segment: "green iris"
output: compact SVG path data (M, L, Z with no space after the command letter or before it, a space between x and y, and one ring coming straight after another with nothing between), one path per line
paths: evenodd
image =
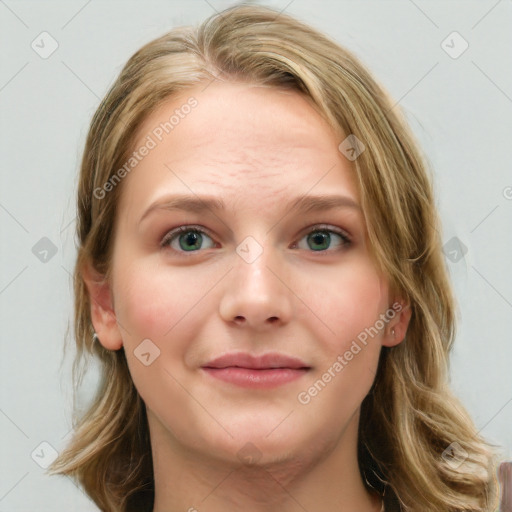
M202 243L202 236L200 232L194 231L187 231L187 232L179 236L179 243L181 248L185 251L191 251L199 249ZM186 244L193 244L191 246Z
M314 245L318 244L316 248L311 247L314 250L324 250L328 248L330 244L331 238L330 234L326 231L316 231L309 234L307 239L309 244L312 240Z

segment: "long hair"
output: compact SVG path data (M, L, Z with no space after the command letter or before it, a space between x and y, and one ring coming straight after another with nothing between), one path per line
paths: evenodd
M432 172L397 105L354 55L321 33L292 17L263 6L239 5L212 16L197 27L180 27L145 45L131 57L95 113L89 131L81 165L77 202L78 216L77 233L78 253L74 275L76 356L73 375L77 383L85 368L84 361L92 356L100 362L102 377L98 393L85 414L74 415L74 437L52 466L50 472L74 477L101 510L110 512L151 511L154 497L154 479L145 406L133 384L123 349L111 352L92 342L93 330L90 313L90 299L81 273L88 262L108 280L117 203L123 188L122 180L107 194L100 193L104 184L112 180L129 157L142 121L164 101L194 86L214 80L234 81L298 91L308 99L342 141L351 134L364 144L365 150L352 162L375 264L389 279L392 289L406 299L413 310L405 340L394 348L382 347L375 383L362 403L358 439L359 465L364 484L385 493L387 509L421 512L442 511L492 512L497 506L496 454L493 447L480 437L466 409L448 388L449 356L454 340L456 308L441 248L440 223L434 201Z

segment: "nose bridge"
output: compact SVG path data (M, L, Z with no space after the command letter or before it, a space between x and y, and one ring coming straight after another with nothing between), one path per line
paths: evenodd
M229 274L229 279L221 301L220 313L226 321L233 321L239 324L248 324L255 328L261 327L278 322L283 323L289 321L292 309L290 291L285 285L286 277L284 258L278 253L276 248L269 242L270 238L262 235L257 238L253 236L248 236L237 246L233 261L233 270Z
M282 260L277 253L270 242L270 237L259 236L258 240L252 236L248 236L236 247L237 258L235 258L235 273L238 277L242 292L246 292L256 300L264 301L282 292L282 284L273 273L282 271Z

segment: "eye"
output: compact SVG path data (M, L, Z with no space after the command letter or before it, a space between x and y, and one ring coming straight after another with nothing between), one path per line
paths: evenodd
M169 247L178 253L183 252L198 252L199 249L207 249L217 246L210 236L202 228L195 226L180 226L166 234L161 242L161 247ZM340 250L352 244L351 239L345 232L328 226L320 225L322 226L316 226L305 235L298 243L294 244L293 248L297 247L306 250L310 249L314 252L328 252L328 249ZM301 246L301 242L305 239L308 247ZM205 247L204 240L209 240L210 244Z
M208 236L204 230L193 226L181 226L166 234L161 243L161 247L169 247L178 252L197 252L198 249L211 248L215 245L212 239ZM209 240L213 243L208 247L204 247L203 244L205 239Z
M315 252L326 252L327 249L332 249L332 244L334 240L334 250L340 250L350 245L351 241L350 237L342 231L337 229L335 230L327 226L315 226L315 229L312 230L295 245L302 249L311 249ZM300 242L305 239L309 247L301 247Z

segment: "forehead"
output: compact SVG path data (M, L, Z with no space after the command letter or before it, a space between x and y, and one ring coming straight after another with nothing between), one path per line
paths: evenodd
M312 102L299 92L237 83L214 82L188 89L162 103L141 125L134 146L134 151L151 141L151 148L125 180L121 203L143 204L166 192L181 192L214 194L246 205L261 206L269 200L280 200L292 195L304 195L311 190L318 194L327 193L334 188L355 198L357 194L350 164L337 148L341 140L312 106Z

